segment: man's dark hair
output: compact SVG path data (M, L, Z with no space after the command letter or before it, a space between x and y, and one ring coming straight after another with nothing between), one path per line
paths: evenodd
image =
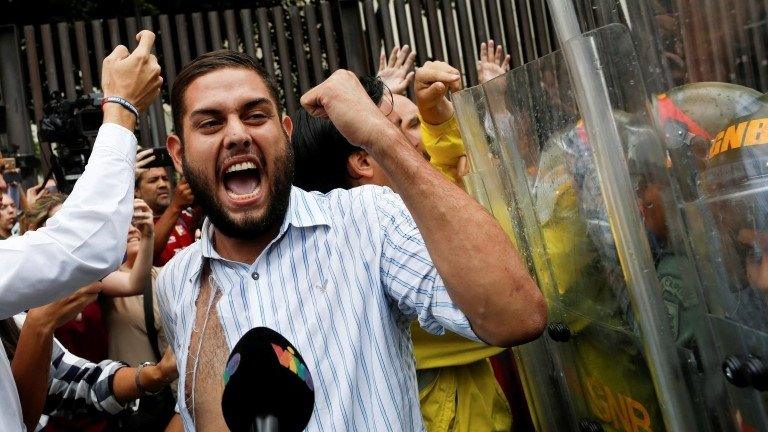
M352 187L351 176L347 164L350 155L362 149L350 143L328 119L311 116L307 111L301 108L293 120L292 146L294 151L295 164L294 185L308 191L317 191L325 193L338 188L347 189ZM385 91L383 83L380 79L368 76L360 76L359 79L368 94L378 107Z
M256 59L244 53L230 50L218 50L201 55L185 66L176 77L171 92L171 105L173 116L174 131L181 136L182 132L182 119L184 111L184 97L186 90L193 81L199 77L220 69L232 68L252 70L263 79L271 97L275 101L277 113L282 113L283 107L279 97L279 90L274 80L263 68Z

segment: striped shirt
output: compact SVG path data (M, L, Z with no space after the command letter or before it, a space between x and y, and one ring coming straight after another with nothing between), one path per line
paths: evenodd
M433 264L413 219L399 196L387 188L366 186L348 190L335 190L327 194L309 193L297 188L292 189L287 213L277 236L251 265L222 259L211 243L212 226L208 220L204 223L202 239L176 255L158 276L158 300L169 338L179 360L187 358L204 258L208 260L213 278L222 293L217 309L229 348L250 328L264 326L274 329L291 341L303 356L312 375L316 392L314 412L306 431L424 431L419 407L409 323L415 318L429 333L442 334L447 330L478 341L465 315L455 306ZM184 398L179 397L179 408L187 431L195 429ZM183 395L187 361L179 361L179 392Z

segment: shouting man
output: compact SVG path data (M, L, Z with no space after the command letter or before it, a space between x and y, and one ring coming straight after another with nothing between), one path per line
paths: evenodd
M543 298L503 230L483 208L434 169L372 102L354 74L342 69L302 97L302 105L313 115L328 117L348 140L365 149L383 168L401 195L379 186L367 186L321 195L292 187L293 157L290 142L293 121L282 114L275 84L252 57L232 51L218 51L201 56L183 69L173 85L172 102L176 135L168 136L168 147L177 169L183 172L207 218L200 241L175 255L158 278L158 296L169 337L179 360L179 407L185 430L226 431L221 409L222 375L230 349L247 330L266 325L284 335L301 352L312 375L316 393L314 412L307 431L423 430L408 327L414 318L428 331L439 335L448 330L473 340L505 347L537 338L545 326L546 314Z

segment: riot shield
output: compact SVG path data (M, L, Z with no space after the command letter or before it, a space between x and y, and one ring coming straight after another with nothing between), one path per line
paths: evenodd
M699 304L694 327L683 329L692 335L688 343L694 355L680 363L690 371L689 391L700 396L694 402L697 415L712 430L743 431L768 430L768 407L765 363L768 359L768 312L763 260L766 207L765 147L768 137L762 128L768 113L763 92L768 91L768 71L766 57L768 3L760 0L649 1L577 0L564 2L549 1L555 22L561 21L565 13L564 5L574 7L577 22L602 24L619 23L627 27L639 58L641 78L645 85L656 128L663 140L666 153L664 160L670 175L669 195L673 196L682 224L680 234L700 288L680 304ZM669 232L673 238L678 235L676 229ZM566 28L559 24L558 33Z
M670 186L665 150L654 126L639 64L627 27L618 25L602 28L564 43L564 49L515 70L484 85L457 94L454 101L473 170L474 182L501 185L512 209L501 217L512 217L518 242L549 304L549 322L547 336L531 344L549 363L520 351L518 357L527 383L548 383L543 392L526 385L527 396L539 430L604 430L608 431L705 430L709 427L692 413L695 406L701 406L698 391L703 388L701 374L694 368L696 343L707 338L699 335L696 324L703 315L698 298L699 284L691 265ZM583 56L591 62L604 105L595 110L596 98L578 100L586 90L573 86L566 54ZM537 406L559 406L565 409L541 413ZM483 135L483 140L466 139Z

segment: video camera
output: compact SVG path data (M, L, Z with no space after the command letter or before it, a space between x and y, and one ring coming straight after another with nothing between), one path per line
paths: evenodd
M40 123L38 131L38 137L41 142L47 142L51 144L51 167L59 192L70 193L77 180L84 171L99 129L103 120L103 114L100 107L101 93L93 93L80 96L74 100L65 100L61 93L57 92L52 95L52 99L44 108L44 116Z

